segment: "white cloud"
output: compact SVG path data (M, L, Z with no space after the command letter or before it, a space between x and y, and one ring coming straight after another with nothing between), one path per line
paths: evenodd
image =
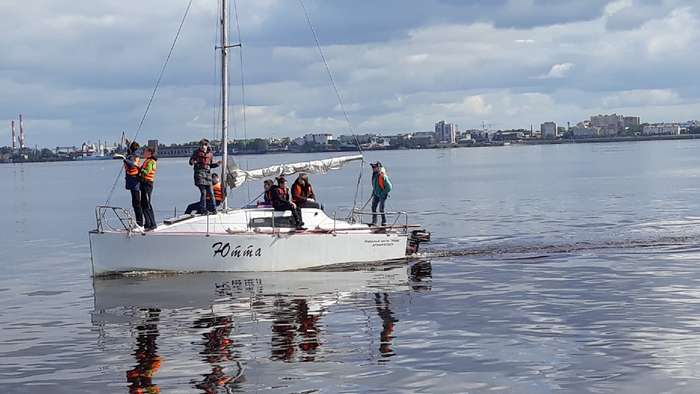
M466 127L478 127L483 120L503 128L524 127L547 120L575 122L616 106L618 112L637 114L650 121L700 115L700 81L695 77L700 66L700 31L699 6L692 0L630 1L607 2L603 0L542 2L538 0L511 1L504 4L426 0L397 8L398 3L352 2L364 12L355 17L344 2L316 2L311 9L324 49L352 121L358 130L389 132L430 129L436 120L444 118ZM75 141L113 137L137 124L184 7L165 0L154 0L136 9L117 2L101 0L71 2L42 0L30 10L13 0L0 2L0 12L7 23L0 45L0 118L11 119L24 112L37 144L63 144L70 134ZM248 98L248 136L297 135L313 129L342 133L348 130L303 17L289 2L266 0L258 2L240 2ZM193 135L211 135L218 98L213 53L215 9L209 0L196 0L143 134L169 143L191 139ZM240 89L233 85L234 122L240 131ZM232 65L232 80L237 81L238 64Z
M562 78L566 77L569 73L575 66L573 63L563 63L561 64L556 64L551 67L548 73L540 76L539 78L544 79L555 79Z

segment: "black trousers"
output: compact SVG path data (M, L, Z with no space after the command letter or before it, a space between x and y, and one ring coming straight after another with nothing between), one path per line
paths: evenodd
M156 227L155 218L153 208L151 202L151 196L153 189L153 183L145 182L140 182L141 196L141 209L145 220L144 227L147 229L151 229Z
M134 211L136 222L139 226L143 226L144 219L143 218L143 212L141 208L141 197L140 188L139 187L130 190L132 207Z
M275 204L274 209L277 211L287 211L287 210L291 211L293 220L294 221L293 225L300 226L304 224L302 218L301 209L298 205L295 209L290 202L286 201L280 201Z

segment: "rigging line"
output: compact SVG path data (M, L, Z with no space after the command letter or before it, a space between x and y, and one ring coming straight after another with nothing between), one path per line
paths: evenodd
M355 210L363 173L364 161L364 153L352 125L344 105L341 94L338 88L323 51L315 28L311 21L310 16L304 4L303 0L298 0L304 13L306 21L313 35L317 49L322 60L332 86L348 126L348 128L353 136L358 150L363 156L361 167L359 172L358 179L354 196L352 211L350 213L351 218Z
M306 21L311 31L314 38L317 49L322 60L332 86L337 98L350 132L354 134L354 130L344 105L341 93L338 88L323 51L315 28L311 21L310 16L304 4L303 0L298 0L304 13ZM355 135L355 140L359 151L362 152L362 150L358 140Z
M154 87L142 117L139 123L136 131L132 139L132 141L136 140L142 129L142 127L149 112L154 99L159 89L160 84L173 53L177 42L194 0L189 0L183 16L181 20L176 33L165 60L162 66ZM120 166L120 169L116 177L106 201L105 205L109 205L120 176L123 170L123 166Z
M242 117L243 137L244 141L248 142L247 133L246 102L245 97L246 97L245 90L245 80L244 67L243 54L242 39L240 27L238 1L234 0L233 5L238 39L238 43L241 44L238 49L239 57L239 64L241 87L241 107ZM248 198L250 200L250 185L246 186ZM246 170L249 170L248 160L246 157Z

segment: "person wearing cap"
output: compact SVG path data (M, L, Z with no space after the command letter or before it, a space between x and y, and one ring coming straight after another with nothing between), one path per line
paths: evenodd
M290 195L287 186L287 180L281 176L276 179L278 184L271 189L272 205L275 211L291 211L292 215L293 225L299 230L304 230L304 224L302 219L301 208L290 200Z
M199 148L194 151L189 160L189 164L194 167L194 183L200 192L199 208L196 210L201 214L207 212L207 200L214 201L214 193L212 187L211 168L215 168L219 166L220 162L214 162L214 157L207 139L202 139L199 144Z
M375 227L377 220L377 209L381 214L381 226L386 226L385 203L392 188L391 183L385 169L379 161L375 163L371 163L372 171L372 184L373 188L372 197L372 221L371 225Z

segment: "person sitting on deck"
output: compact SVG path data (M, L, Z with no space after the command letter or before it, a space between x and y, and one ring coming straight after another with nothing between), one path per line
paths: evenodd
M274 186L274 182L270 179L266 179L263 184L264 188L263 197L263 202L258 202L257 206L260 207L271 207L272 205L272 194Z
M292 186L292 201L301 208L311 208L322 209L320 204L315 199L315 195L309 181L307 173L300 173L300 174Z
M220 206L227 194L226 187L222 185L219 179L219 175L216 173L211 174L212 182L212 187L215 203L215 207L211 200L207 195L207 208L208 212L212 213L216 213L216 207ZM196 201L196 202L189 204L186 209L185 214L191 214L192 212L203 213L205 212L199 212L200 205L200 201Z
M292 224L299 230L305 229L303 226L304 224L302 219L301 208L294 203L290 201L286 178L282 177L277 178L278 185L273 187L271 195L272 199L272 205L275 211L291 211L292 215Z

